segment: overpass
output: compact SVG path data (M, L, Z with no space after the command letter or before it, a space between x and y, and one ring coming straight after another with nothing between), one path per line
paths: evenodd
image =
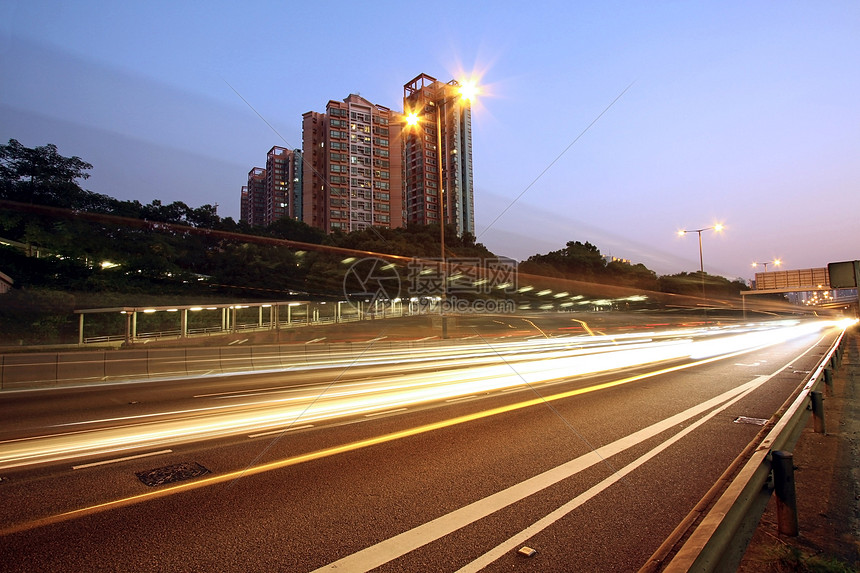
M828 302L817 306L835 307L858 304L857 288L860 283L860 261L854 261L830 263L826 267L794 270L786 270L756 273L754 286L753 290L740 292L745 305L747 296L808 292L812 293L831 291L839 289L853 289L853 293L833 298Z

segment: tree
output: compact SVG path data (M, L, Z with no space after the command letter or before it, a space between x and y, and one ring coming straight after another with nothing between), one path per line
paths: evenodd
M35 203L70 208L80 208L80 203L91 203L89 195L96 195L82 189L77 182L78 179L86 179L90 176L86 171L92 169L92 165L75 156L65 157L59 154L56 145L52 144L34 148L27 148L15 139L10 139L8 145L0 145L0 198L27 203Z
M544 272L552 276L559 275L580 280L595 280L604 276L606 263L597 247L588 242L569 241L564 249L553 251L544 255L532 255L521 268L526 272Z

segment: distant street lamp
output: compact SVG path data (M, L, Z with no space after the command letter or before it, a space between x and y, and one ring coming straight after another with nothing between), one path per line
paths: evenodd
M768 264L772 264L769 262L753 262L751 267L755 268L759 265L763 265L764 267L764 272L767 272L767 268ZM782 262L780 259L776 259L771 263L776 266L780 266Z
M703 262L702 236L702 232L708 230L713 230L716 232L721 232L725 227L721 224L717 224L711 227L689 230L679 230L677 235L683 236L689 233L695 232L698 234L698 238L700 261L700 270L702 286L702 295L704 298L705 294L704 269Z

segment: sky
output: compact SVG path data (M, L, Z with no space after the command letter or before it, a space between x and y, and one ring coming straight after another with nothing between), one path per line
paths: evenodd
M519 259L563 248L568 241L592 242L605 254L644 264L661 275L699 270L697 233L679 237L677 231L725 225L723 232L702 231L704 270L745 281L755 277L752 262L783 261L782 269L807 269L860 256L860 2L728 1L715 2L639 1L434 2L429 4L377 1L121 2L5 0L0 4L0 142L15 138L27 147L56 143L62 155L78 156L95 166L82 187L124 200L217 204L219 216L238 219L240 191L252 166L264 166L266 153L273 145L301 148L301 115L356 93L377 104L402 112L403 85L422 72L444 81L477 79L482 90L472 110L476 235L494 253Z

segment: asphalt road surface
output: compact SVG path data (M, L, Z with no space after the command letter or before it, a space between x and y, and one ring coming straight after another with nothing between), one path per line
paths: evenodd
M287 371L70 389L0 393L0 537L0 569L7 571L624 571L639 569L760 429L754 421L768 419L787 400L839 332L838 325L808 323L648 333L646 337L598 337L458 346L426 353L365 354Z

